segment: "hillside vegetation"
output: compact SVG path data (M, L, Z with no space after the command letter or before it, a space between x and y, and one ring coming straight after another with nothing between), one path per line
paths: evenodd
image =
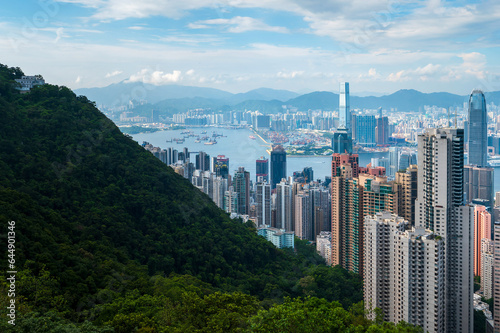
M9 303L7 273L1 276L0 305L3 319L0 323L1 332L229 332L233 331L280 332L324 332L342 331L371 332L419 331L411 326L373 323L362 318L362 283L359 277L338 267L327 267L312 247L298 240L296 251L278 249L256 233L253 225L232 220L204 194L122 133L85 96L76 96L69 88L50 85L39 86L23 96L15 91L13 79L23 74L20 69L0 65L0 234L7 234L8 221L15 221L16 327L7 323L6 308ZM1 272L8 272L6 249L3 254ZM7 237L2 237L2 247L7 249Z

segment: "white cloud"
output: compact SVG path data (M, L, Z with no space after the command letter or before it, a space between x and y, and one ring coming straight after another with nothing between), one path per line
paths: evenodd
M304 75L304 71L299 71L285 72L281 72L281 71L276 74L277 79L278 78L288 79L293 78L295 78Z
M105 76L105 78L110 78L118 75L124 72L117 70L110 73L107 73Z
M82 79L81 76L77 76L76 80L75 78L75 83L78 84L80 83Z
M470 53L466 53L458 55L463 61L462 65L460 66L462 70L466 73L471 75L479 79L485 79L488 73L485 71L486 63L486 58L483 54L476 52L472 52Z
M250 31L266 31L282 33L289 33L288 29L283 27L273 26L268 25L260 20L250 17L245 17L238 16L228 19L222 18L199 21L192 23L188 24L188 27L192 29L205 29L214 26L218 26L225 27L228 32L235 33L240 33Z
M152 71L148 69L142 69L141 71L135 74L130 76L131 77L124 82L140 82L147 83L155 85L161 85L178 82L181 80L181 71L175 70L171 73L165 73L162 71Z
M191 69L187 71L186 74L186 75L190 76L194 75L195 72L194 69Z
M147 27L141 26L131 26L127 28L130 30L137 30L137 31L149 29Z
M161 41L169 43L177 43L191 45L201 44L214 43L214 44L222 42L225 39L214 35L202 34L185 34L180 33L176 34L158 38Z
M402 70L396 73L391 73L387 78L388 81L397 82L409 81L414 80L426 81L433 77L437 77L442 74L441 69L442 65L427 64L426 66L413 69Z

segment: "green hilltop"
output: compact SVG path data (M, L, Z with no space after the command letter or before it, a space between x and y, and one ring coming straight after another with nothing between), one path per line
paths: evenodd
M203 193L124 134L84 96L76 96L70 89L49 84L33 88L28 94L18 94L14 80L24 74L20 69L0 65L0 222L3 248L7 249L8 221L15 221L16 317L14 326L8 323L7 310L9 295L7 251L1 261L0 305L1 309L0 332L338 332L421 332L409 325L374 322L363 319L362 282L359 277L338 267L328 267L308 244L297 239L295 251L278 249L257 234L252 224L232 220Z

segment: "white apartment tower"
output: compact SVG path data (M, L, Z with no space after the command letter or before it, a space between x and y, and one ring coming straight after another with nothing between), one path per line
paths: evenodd
M276 227L280 229L284 229L287 231L294 231L294 200L293 189L292 185L287 182L286 179L282 179L281 182L276 185Z
M445 294L445 246L442 238L421 227L408 229L410 224L402 218L389 212L379 212L375 216L365 216L364 229L365 247L364 256L364 301L369 319L374 319L373 309L377 307L383 311L385 320L397 323L403 320L422 327L427 332L445 332L445 313L446 307L443 301Z
M257 222L259 226L265 225L270 226L271 224L271 185L264 181L263 177L259 177L259 181L256 185L256 198L257 218Z
M464 162L464 134L463 129L429 129L423 134L418 136L418 186L415 217L417 227L428 229L444 239L445 249L445 297L441 298L433 293L433 289L428 290L430 297L435 297L446 304L445 332L473 332L473 231L474 211L472 206L463 206Z

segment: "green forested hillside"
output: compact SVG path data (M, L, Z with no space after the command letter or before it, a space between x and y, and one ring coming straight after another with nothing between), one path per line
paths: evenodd
M284 319L278 315L282 306L302 307L323 297L325 311L343 312L337 322L357 326L360 332L381 326L362 320L357 302L362 299L362 283L360 278L337 267L327 267L311 247L298 240L296 252L279 250L256 234L252 225L233 221L205 195L122 133L85 97L76 95L68 88L49 85L34 88L29 94L20 95L13 87L13 79L21 75L23 71L1 65L0 71L0 233L6 236L8 221L15 221L16 243L16 328L9 325L5 316L6 307L10 299L7 295L7 237L2 238L3 253L0 298L2 317L0 332L223 332L243 330L261 331L269 324ZM390 325L384 328L393 331L401 329ZM275 328L276 332L289 330Z

